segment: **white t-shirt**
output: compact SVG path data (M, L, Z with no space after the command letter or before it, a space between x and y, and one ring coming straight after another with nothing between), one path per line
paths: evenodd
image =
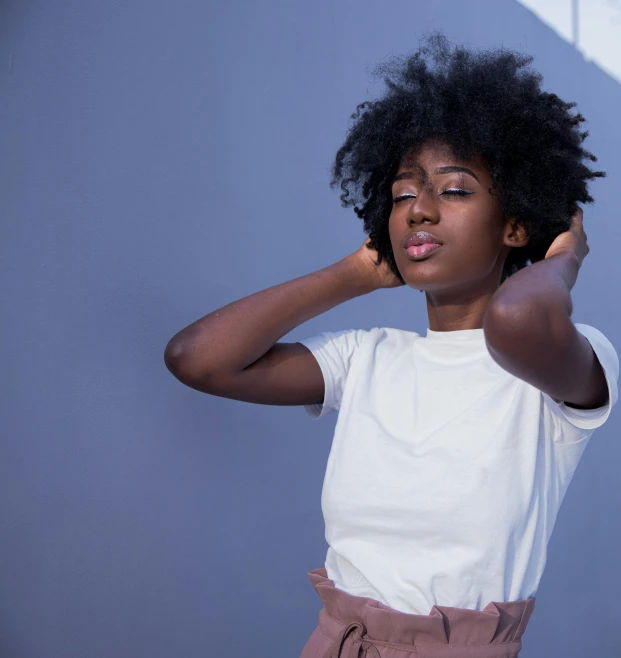
M325 403L303 407L314 419L339 411L324 481L321 501L329 547L324 567L337 588L354 595L372 598L403 612L428 615L433 604L481 610L490 602L506 602L534 597L545 566L548 543L562 500L592 432L606 421L618 397L619 359L614 347L600 331L586 324L574 324L590 342L605 372L610 396L607 405L590 411L568 407L501 368L488 353L482 329L439 332L428 329L426 336L392 327L325 332L301 341L316 357L325 379Z

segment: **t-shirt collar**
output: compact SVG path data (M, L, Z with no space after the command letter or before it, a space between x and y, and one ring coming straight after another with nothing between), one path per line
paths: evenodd
M428 339L440 341L459 340L479 340L484 339L484 332L483 328L447 331L437 331L427 328L426 338Z

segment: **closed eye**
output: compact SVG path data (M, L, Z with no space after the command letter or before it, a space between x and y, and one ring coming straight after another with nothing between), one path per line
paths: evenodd
M443 194L445 194L463 196L472 194L473 192L460 189L451 189L447 190L443 190Z
M459 189L449 189L443 191L442 194L444 195L463 196L473 194L473 192ZM405 194L397 196L393 199L393 203L398 203L403 200L407 198L416 198L416 195L410 194Z

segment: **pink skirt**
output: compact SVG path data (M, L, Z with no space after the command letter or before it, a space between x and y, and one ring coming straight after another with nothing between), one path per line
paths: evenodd
M323 567L307 573L312 585L323 602L323 607L319 613L319 622L303 649L299 658L517 658L522 646L521 639L535 605L535 597L511 602L490 602L483 611L434 605L428 615L410 614L396 610L374 599L354 596L336 588Z

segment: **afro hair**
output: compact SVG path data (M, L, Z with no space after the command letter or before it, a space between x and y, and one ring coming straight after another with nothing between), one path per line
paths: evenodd
M576 102L565 102L556 95L541 90L542 74L524 69L534 57L505 49L472 51L458 45L452 51L447 38L439 31L426 36L418 51L408 56L394 56L373 70L374 77L382 76L387 89L380 99L358 104L344 142L337 152L332 167L330 187L340 186L342 207L353 206L369 239L369 248L377 249L379 265L385 258L392 272L404 283L396 265L388 231L388 221L392 207L391 182L404 155L430 139L440 138L449 144L457 159L466 160L481 155L493 181L489 192L498 196L505 217L515 217L530 238L526 246L512 249L505 261L500 283L523 267L542 259L554 238L569 228L578 202L591 203L594 199L588 194L587 180L607 175L601 171L592 171L582 162L585 158L594 162L598 159L580 146L589 133L579 131L583 116L569 114Z

